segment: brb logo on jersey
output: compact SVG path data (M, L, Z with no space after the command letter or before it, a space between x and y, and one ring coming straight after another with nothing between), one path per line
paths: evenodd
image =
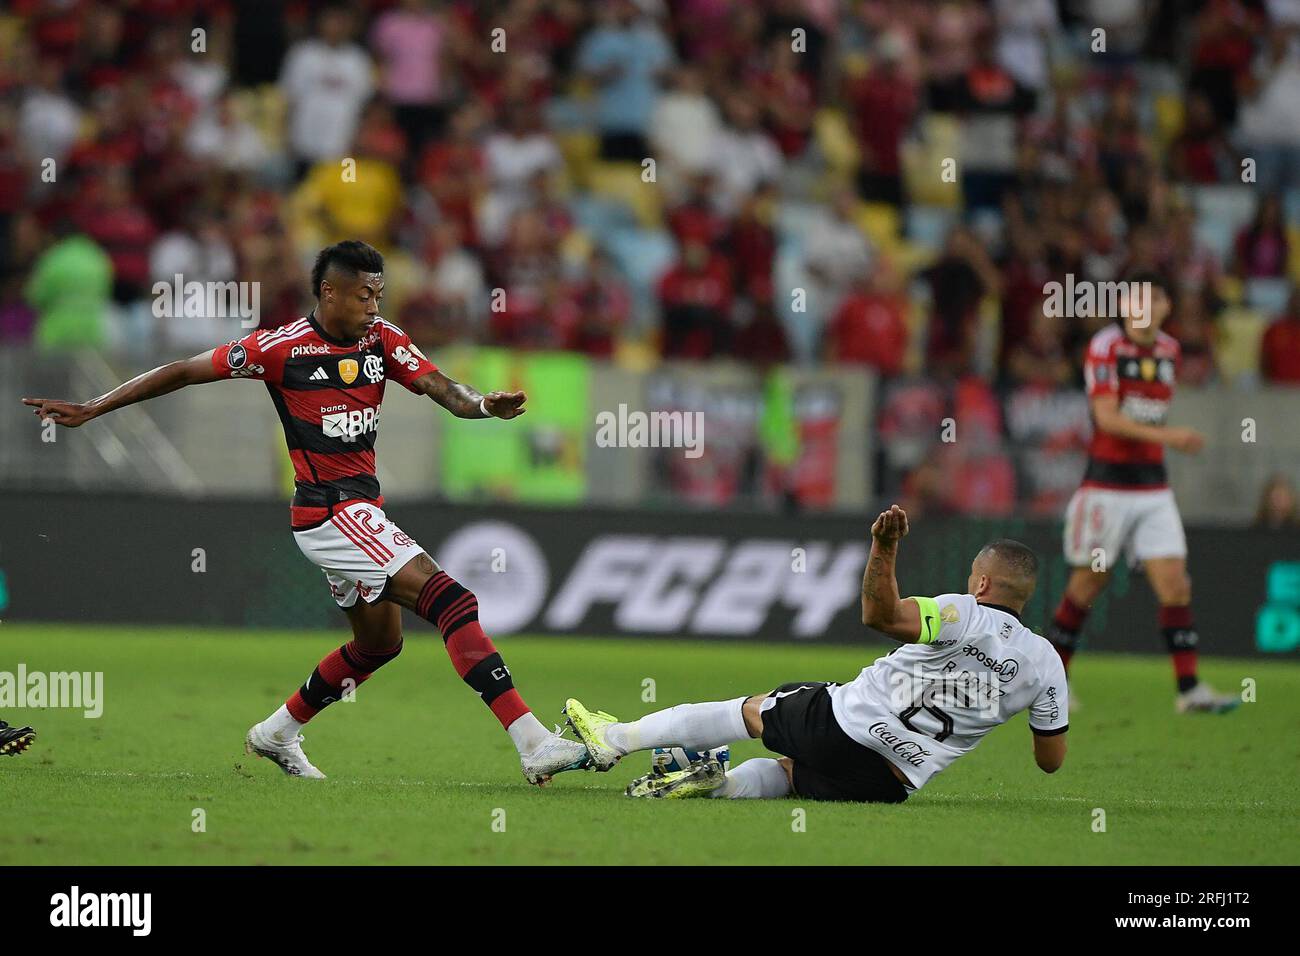
M352 442L365 433L376 431L378 426L380 407L336 411L327 413L327 409L322 409L321 423L324 436L338 438L346 442Z

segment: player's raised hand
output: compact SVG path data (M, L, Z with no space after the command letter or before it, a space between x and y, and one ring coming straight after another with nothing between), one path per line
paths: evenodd
M484 395L484 403L486 408L492 416L502 419L511 419L523 415L526 411L523 407L527 397L523 391L511 392L493 391Z
M87 404L48 399L22 398L23 404L34 407L34 413L43 421L48 419L66 427L77 427L94 417Z
M874 523L871 530L873 538L884 544L895 543L909 532L908 518L905 511L899 506L894 503L888 510L881 513Z
M1204 436L1193 428L1179 427L1171 430L1169 442L1170 447L1187 454L1198 454L1204 446Z

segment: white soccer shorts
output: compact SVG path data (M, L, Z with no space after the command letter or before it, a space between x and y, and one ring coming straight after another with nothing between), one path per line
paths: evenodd
M353 607L359 596L368 603L374 603L379 597L388 579L413 558L425 551L387 517L381 507L372 503L358 502L336 511L332 517L315 528L294 532L294 537L305 556L323 570L337 604L344 608Z
M1113 568L1123 552L1131 563L1160 558L1185 557L1187 553L1185 534L1172 489L1161 489L1133 491L1114 489L1082 487L1071 498L1066 515L1064 553L1068 564L1073 567L1093 567L1100 549L1106 570Z

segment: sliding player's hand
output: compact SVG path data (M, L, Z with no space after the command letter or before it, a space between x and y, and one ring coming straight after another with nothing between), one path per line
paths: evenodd
M34 413L43 421L48 419L66 427L76 427L95 417L86 404L47 399L22 398L22 403L35 409Z
M494 391L484 395L484 405L493 417L504 419L511 419L523 415L526 411L523 407L526 400L525 392L510 392Z
M880 514L873 525L871 530L873 538L883 544L894 544L909 532L909 526L906 512L896 504L891 505L890 509Z

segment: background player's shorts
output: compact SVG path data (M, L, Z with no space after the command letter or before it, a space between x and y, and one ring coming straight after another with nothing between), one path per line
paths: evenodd
M843 801L899 803L907 799L907 791L891 770L887 760L877 752L856 742L841 729L834 715L827 682L788 683L775 689L760 707L764 726L762 741L768 749L788 757L793 761L793 782L795 794L809 799Z
M1071 567L1091 567L1094 562L1094 549L1103 549L1107 569L1114 567L1123 552L1132 563L1150 559L1187 556L1187 549L1184 531L1172 489L1138 491L1083 487L1074 493L1067 510L1063 552Z
M323 570L336 601L343 608L352 607L359 596L371 604L378 600L389 577L424 550L388 518L380 507L372 503L358 502L336 511L332 517L318 526L304 531L294 531L294 537L305 556Z

